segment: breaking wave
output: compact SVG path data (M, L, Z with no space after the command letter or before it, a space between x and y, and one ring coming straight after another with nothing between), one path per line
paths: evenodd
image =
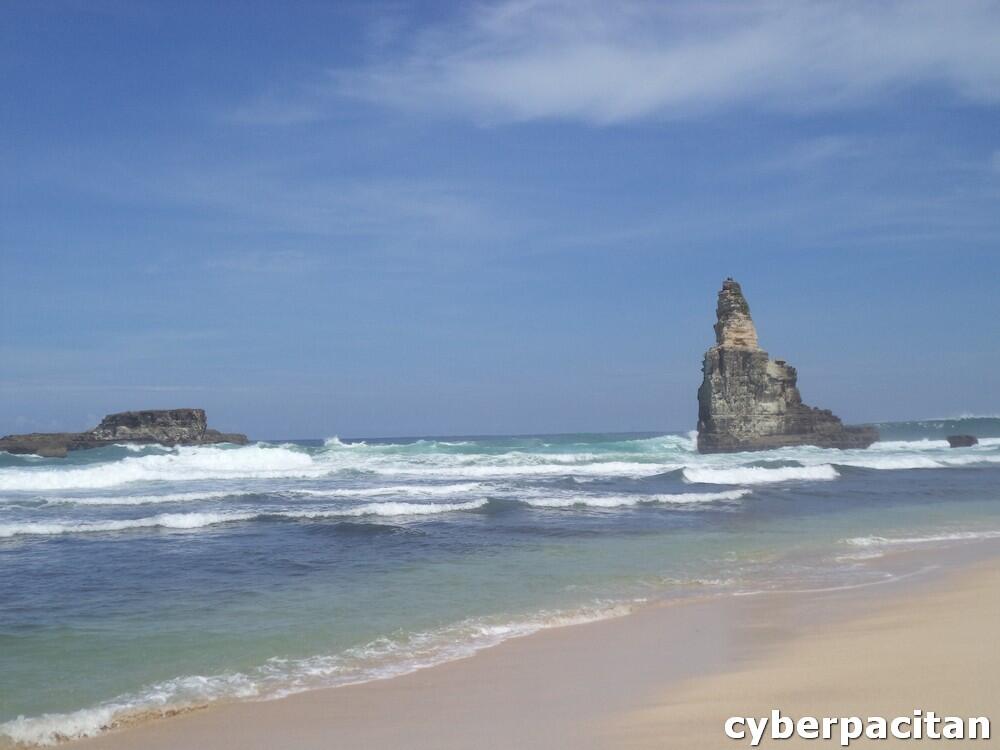
M254 517L253 513L231 514L209 513L169 513L144 518L94 521L59 521L0 524L0 538L27 535L55 535L81 533L111 532L139 528L159 527L173 529L191 529L231 522L247 520Z
M204 502L232 498L241 498L257 494L268 494L260 489L233 489L216 491L198 491L140 495L123 494L119 495L38 495L27 500L38 505L123 506ZM435 485L391 485L380 487L365 487L334 489L309 489L273 490L273 494L297 497L322 498L406 497L417 498L430 498L462 496L486 489L489 485L476 482ZM7 502L21 504L26 502L25 498L10 500L0 497L0 504Z
M956 450L948 448L946 443L943 451L920 454L912 447L908 453L901 452L895 455L879 455L879 451L872 454L834 460L837 465L876 470L938 469L969 466L980 464L1000 463L1000 454L990 450L993 446L988 443L982 447L987 449Z
M137 481L177 481L239 478L244 479L308 477L320 476L328 470L319 465L305 452L284 447L258 444L238 448L198 447L178 447L170 453L127 457L117 461L73 468L38 467L0 470L0 490L25 491L109 488Z
M68 713L53 713L32 717L19 717L0 724L0 736L25 745L50 745L69 740L88 737L144 719L181 711L221 700L274 699L320 687L332 687L391 678L450 661L461 659L510 639L529 635L545 629L581 624L627 615L638 602L599 602L570 611L542 611L523 619L472 618L435 630L379 638L364 645L334 654L295 659L273 658L251 671L181 677L150 685L137 692L120 696L95 706Z
M438 485L391 485L382 487L331 489L327 490L299 489L292 490L293 494L311 497L350 498L355 497L403 496L420 497L446 497L466 494L480 490L488 486L478 482L459 483Z
M47 521L5 524L0 524L0 538L31 535L52 535L112 532L143 528L194 529L229 523L262 519L305 519L344 518L371 516L419 516L451 512L474 510L486 505L488 500L482 499L463 503L448 503L426 504L399 502L372 503L344 509L287 511L283 510L234 513L168 513L142 518L93 521Z
M691 504L714 503L738 500L751 494L749 488L711 493L690 493L668 494L595 496L577 495L566 497L531 499L523 499L522 502L532 507L549 508L565 508L578 506L604 508L610 508L659 504Z
M575 456L562 462L555 461L515 463L496 462L492 463L472 462L456 465L424 465L392 464L369 466L365 469L379 475L409 477L429 476L486 479L513 479L521 477L554 477L567 475L617 477L638 477L651 476L679 468L678 464L666 465L647 462L597 461L589 460L584 457Z
M911 537L889 537L875 536L856 537L843 540L848 544L863 548L903 545L903 546L956 541L970 541L1000 538L1000 530L989 530L987 531L967 531Z
M874 444L869 450L836 451L805 446L779 449L762 453L707 457L697 453L691 436L669 435L652 437L580 436L580 440L547 442L544 438L485 440L420 440L404 443L345 442L333 437L320 446L257 443L249 446L144 447L123 457L95 461L96 456L66 459L70 465L41 461L0 467L0 492L62 492L116 489L140 483L206 481L318 480L333 477L372 476L414 484L429 480L455 484L455 495L465 491L456 484L565 476L623 478L642 478L682 470L685 481L715 484L749 484L836 479L838 466L883 470L952 468L1000 463L1000 437L983 437L975 448L953 450L935 436L892 440ZM333 488L309 488L316 496L389 495L433 496L435 489L401 488L393 490ZM144 504L148 502L171 502L147 490L135 496L148 499L107 504ZM800 465L754 466L760 459ZM282 492L296 492L295 486L283 486ZM174 488L178 503L181 488Z
M826 464L808 466L761 467L756 466L725 468L686 467L681 474L685 482L704 484L727 484L731 485L744 484L755 485L791 481L825 481L837 479L839 475L834 466Z
M401 502L389 502L371 503L349 508L334 510L316 510L286 511L262 515L266 515L289 518L324 518L373 516L404 516L427 515L459 511L475 510L484 507L489 501L484 498L461 503L431 503L425 504Z
M124 506L192 502L216 500L250 494L250 492L228 491L188 492L149 495L89 496L48 496L40 498L41 502L48 505L83 505L106 506L119 505Z

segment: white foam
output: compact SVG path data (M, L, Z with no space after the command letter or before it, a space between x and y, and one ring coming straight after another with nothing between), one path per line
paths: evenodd
M127 506L153 504L191 502L213 500L242 495L248 493L237 491L212 491L208 492L188 492L151 495L88 496L59 496L43 497L46 504Z
M135 519L123 519L92 521L58 521L0 524L0 538L6 538L25 535L56 535L121 531L130 529L158 527L176 529L193 529L225 523L248 520L260 515L252 513L171 513Z
M282 494L322 498L382 497L400 496L420 498L449 497L467 495L488 486L478 482L468 482L442 485L392 485L381 487L368 487L321 490L309 489L275 490ZM128 506L152 504L208 501L253 494L252 490L230 490L133 495L127 494L118 495L40 496L39 499L50 505ZM0 497L0 503L5 501Z
M111 532L145 528L194 529L228 523L266 518L309 519L374 516L419 516L479 509L487 504L488 500L484 498L462 503L420 503L390 502L370 503L347 508L292 511L265 511L242 513L168 513L134 519L120 519L93 521L66 520L0 524L0 538L33 535L49 536L54 535Z
M1000 454L994 453L980 453L971 451L967 453L956 455L950 454L940 459L942 463L948 466L966 466L980 464L1000 463Z
M392 485L380 487L335 489L326 490L300 489L293 490L293 494L315 497L368 497L391 496L434 497L444 497L469 494L488 486L478 482L459 483L438 485Z
M976 447L951 450L946 441L933 439L877 442L865 450L845 450L827 449L811 446L791 446L763 452L704 456L679 457L688 469L687 474L704 471L727 471L756 468L746 465L751 462L765 460L794 462L806 467L827 465L889 471L900 470L956 468L1000 463L1000 438L982 438Z
M127 457L116 461L75 468L60 468L44 467L0 469L0 490L17 491L33 491L107 488L138 481L177 481L219 479L314 477L328 472L329 468L318 464L305 452L282 447L269 447L258 444L236 448L222 448L211 446L179 447L168 453Z
M936 450L949 448L948 442L943 439L924 438L917 440L878 441L869 446L866 452L915 451Z
M360 441L353 443L344 443L337 435L324 440L324 447L331 448L343 448L366 447L367 445L364 441Z
M519 477L574 476L639 477L650 476L680 468L680 465L666 465L644 462L604 461L583 462L587 459L558 461L549 456L544 457L549 460L543 463L477 463L464 457L466 461L452 465L407 463L399 462L395 464L369 465L365 469L381 475L414 476L465 477L477 479L511 479Z
M428 503L424 504L401 502L389 502L369 503L354 507L332 510L310 510L277 512L266 515L290 518L324 518L373 516L413 516L473 510L483 507L489 502L486 498L462 503Z
M876 547L902 545L914 545L954 541L965 541L1000 538L1000 530L989 530L987 531L971 531L902 538L898 537L890 538L879 536L856 537L843 540L849 544L860 547Z
M279 478L315 479L341 472L358 472L393 477L423 479L428 477L474 481L491 478L505 478L579 475L641 477L681 468L681 464L667 464L646 460L618 460L614 457L589 453L538 454L515 451L499 454L470 454L386 451L387 446L347 445L342 449L313 452L292 446L255 445L223 448L212 446L180 447L164 453L130 456L114 461L70 468L45 465L0 469L0 491L39 491L105 489L136 482L210 480L253 480ZM641 453L653 457L657 452L648 445Z
M379 452L424 452L433 450L439 446L450 447L459 447L473 445L471 441L447 441L422 438L403 443L381 443L370 444L364 440L356 440L349 442L344 442L337 435L324 440L324 448L332 450L340 449L353 450L367 450Z
M48 746L71 740L94 736L135 719L160 715L171 710L181 710L200 705L215 699L246 699L259 697L260 686L247 675L237 673L228 675L200 676L187 676L161 682L131 695L125 695L93 707L66 713L49 713L34 717L19 716L0 725L0 738L7 736L16 744L30 746Z
M121 448L134 453L140 453L152 451L160 451L169 450L170 447L155 443L142 444L132 443L115 443L113 447Z
M247 673L181 677L152 685L134 694L123 695L93 707L68 713L15 718L0 725L0 736L25 745L49 745L68 740L94 736L134 719L192 707L219 700L274 699L316 688L360 683L390 678L449 661L463 658L512 638L528 635L547 628L568 626L622 616L633 610L633 603L598 603L571 611L540 612L530 618L509 620L472 618L434 631L419 632L400 637L382 637L362 646L331 655L319 655L302 659L274 659Z
M939 452L923 455L916 453L903 453L896 455L860 455L833 459L837 465L877 470L941 469L951 467L960 467L981 464L1000 463L1000 457L997 453L978 450L958 450L946 448L946 452Z
M0 469L0 491L19 492L113 488L135 482L212 480L315 479L345 473L384 476L395 481L435 479L467 482L557 476L638 478L685 468L687 480L737 484L798 479L828 479L832 464L882 470L953 467L1000 462L999 438L983 438L977 448L951 450L943 440L888 441L874 444L870 449L841 451L802 446L777 449L761 454L733 454L729 456L699 456L691 436L672 435L601 443L579 442L558 453L538 452L527 446L503 452L455 452L451 443L428 441L400 444L345 443L333 437L320 450L288 445L202 446L169 449L156 446L131 446L139 451L118 460L79 466L60 466L47 462ZM745 465L764 456L801 463L806 468L764 468ZM732 471L748 472L741 475L724 475Z
M524 499L524 503L533 507L560 508L579 506L609 508L634 506L650 504L691 504L708 503L738 500L752 493L750 489L740 489L713 493L697 493L634 495L591 496L577 494L567 497Z
M901 470L922 469L943 468L943 463L928 456L916 455L898 455L894 456L880 456L849 458L836 460L837 465L878 470Z
M59 714L49 713L34 717L26 717L21 715L0 725L0 737L6 737L17 746L47 746L74 739L89 737L114 727L117 717L122 716L128 712L127 706L106 705Z
M877 550L869 549L837 556L835 559L838 562L851 562L872 560L884 557L884 552Z
M683 481L690 483L715 484L748 484L752 485L790 481L824 481L837 479L839 475L831 464L819 464L811 466L763 467L756 466L727 468L687 467L682 471Z

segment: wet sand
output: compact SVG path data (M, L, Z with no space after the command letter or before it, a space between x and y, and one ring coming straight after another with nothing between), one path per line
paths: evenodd
M310 692L275 701L219 705L64 745L75 750L262 749L396 748L410 750L445 750L463 748L715 748L750 744L725 738L722 722L730 715L763 716L775 707L791 715L898 715L920 708L943 714L988 716L1000 702L1000 651L995 642L1000 616L1000 561L992 550L990 559L942 569L929 557L926 564L906 563L916 574L893 583L842 590L718 597L651 605L621 618L550 630L506 642L474 656L388 680ZM795 740L770 744L795 748Z

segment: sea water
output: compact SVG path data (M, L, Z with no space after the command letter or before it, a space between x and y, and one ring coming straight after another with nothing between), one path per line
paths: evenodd
M667 597L874 583L894 575L877 560L887 550L966 544L1000 535L1000 418L969 418L879 425L883 440L862 451L792 448L756 453L699 456L691 434L589 435L304 441L176 448L120 446L71 453L65 460L0 454L0 742L48 743L91 734L138 716L225 700L269 699L303 690L390 677L459 657L541 628L622 615L647 600ZM979 446L951 450L943 437L954 432L978 434Z

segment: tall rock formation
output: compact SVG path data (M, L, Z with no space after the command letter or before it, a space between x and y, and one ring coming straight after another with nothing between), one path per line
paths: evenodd
M794 445L812 445L830 448L865 448L878 439L877 429L870 427L846 427L832 412L804 405L798 389L796 370L781 360L771 360L767 352L760 347L748 304L738 283L730 278L724 282L718 297L715 345L706 352L703 365L703 381L699 390L698 450L703 453L763 450Z
M96 428L83 433L34 433L23 435L10 435L0 439L0 450L18 454L34 454L46 457L64 457L68 451L98 447L116 443L179 445L199 445L219 443L247 444L248 440L245 434L223 433L207 427L206 413L201 409L173 409L122 412L106 416Z

